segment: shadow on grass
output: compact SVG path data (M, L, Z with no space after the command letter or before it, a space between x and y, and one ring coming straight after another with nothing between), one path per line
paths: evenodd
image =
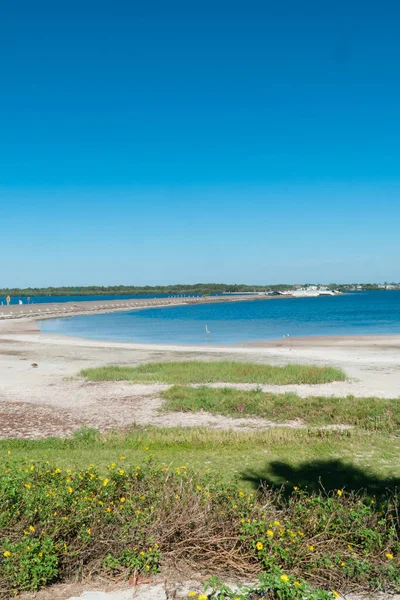
M241 473L241 479L251 483L255 489L259 489L263 484L272 487L279 487L284 486L285 494L290 495L295 486L306 488L309 492L320 491L322 487L327 492L344 489L349 492L364 492L368 495L382 496L388 492L400 489L400 478L382 478L367 472L353 465L337 460L317 460L310 462L306 462L294 467L286 463L278 461L266 464L265 469L255 470L248 470Z

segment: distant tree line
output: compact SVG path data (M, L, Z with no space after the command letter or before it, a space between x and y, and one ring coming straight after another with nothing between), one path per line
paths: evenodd
M279 284L271 286L259 286L240 284L203 284L199 283L194 285L181 284L162 286L125 286L121 285L115 286L70 286L38 288L0 288L0 295L21 296L51 296L88 295L114 295L155 294L177 295L182 294L199 294L206 295L218 293L231 292L272 291L270 290L284 291L292 288L292 286L287 284Z
M186 284L179 284L163 286L126 286L122 285L114 286L72 286L37 288L0 288L0 296L50 296L123 295L148 294L164 294L168 295L195 294L207 295L226 292L247 292L258 291L262 292L277 291L285 291L293 289L293 284L252 285L240 284L231 284L213 283L207 284L199 283L190 285ZM344 291L353 289L357 286L361 286L362 290L370 290L381 289L378 285L373 283L359 284L341 284L333 283L326 286L330 289ZM304 284L305 287L313 284Z

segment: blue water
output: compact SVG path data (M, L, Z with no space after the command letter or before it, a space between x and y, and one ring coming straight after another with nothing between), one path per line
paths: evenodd
M400 334L400 291L362 292L333 297L246 301L150 309L121 313L115 313L46 320L39 323L42 332L82 337L92 339L141 343L231 345L239 345L251 341L278 339L288 335L292 336L388 334ZM205 331L206 324L211 333L207 335Z

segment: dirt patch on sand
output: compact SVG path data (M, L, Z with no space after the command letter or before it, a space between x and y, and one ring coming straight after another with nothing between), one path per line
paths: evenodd
M0 400L0 438L26 438L35 439L43 437L44 431L46 436L65 436L81 426L78 420L74 419L67 411L63 411L54 407L22 402L15 402L9 403Z

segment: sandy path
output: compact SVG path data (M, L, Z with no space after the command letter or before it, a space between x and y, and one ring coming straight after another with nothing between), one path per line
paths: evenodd
M110 364L133 365L156 360L242 360L281 365L289 362L310 363L342 367L349 376L349 381L318 385L262 386L265 391L283 392L292 391L300 395L341 396L374 396L383 398L400 396L400 337L349 338L296 340L239 348L145 346L81 340L71 338L41 335L32 322L0 322L0 437L40 437L48 435L68 435L83 424L104 430L132 425L185 426L202 425L215 428L265 428L275 425L263 419L235 419L205 414L176 413L160 414L160 393L168 386L158 385L133 385L123 382L90 383L75 378L81 368ZM255 387L248 384L235 384L237 388L248 389ZM301 420L287 425L302 426ZM38 368L32 368L31 363L38 363Z

